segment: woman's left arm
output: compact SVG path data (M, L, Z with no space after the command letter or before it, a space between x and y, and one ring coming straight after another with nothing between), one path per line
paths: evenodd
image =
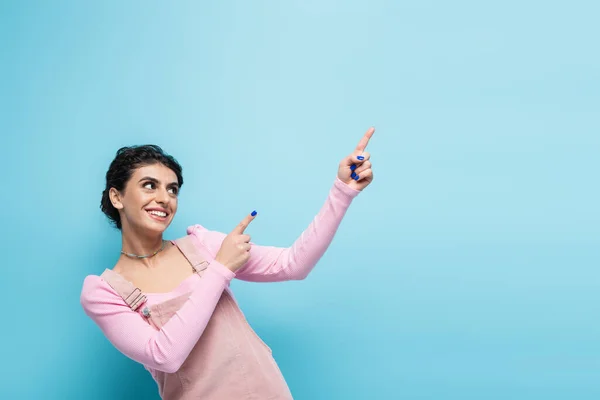
M302 233L290 247L261 246L250 242L250 257L246 264L236 272L236 279L258 282L271 282L304 279L311 271L328 248L345 214L353 199L366 187L372 182L373 178L369 153L364 150L375 129L371 128L365 134L352 154L346 157L340 162L337 176L324 204L309 226ZM218 249L226 234L215 231L210 231L198 225L187 229L191 233L196 233L207 247Z

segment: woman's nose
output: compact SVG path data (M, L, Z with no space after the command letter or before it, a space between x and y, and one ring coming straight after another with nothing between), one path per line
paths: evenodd
M159 190L157 193L156 200L157 202L165 204L168 203L169 199L169 195L167 191L168 190Z

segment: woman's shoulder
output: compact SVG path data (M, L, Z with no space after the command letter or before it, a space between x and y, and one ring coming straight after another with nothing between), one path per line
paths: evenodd
M202 237L208 236L221 235L225 236L225 234L215 230L212 230L200 224L194 224L187 227L186 231L188 235L192 235L190 234L196 235Z
M105 280L102 275L91 274L84 277L82 288L82 293L97 292L95 291L102 290L105 288L110 288L110 286Z
M218 251L226 234L219 231L209 229L200 224L189 225L186 231L188 235L194 236L199 244L214 252L214 251Z
M83 283L80 295L80 302L87 314L94 313L98 311L100 307L108 305L123 305L124 303L122 299L118 294L104 279L101 275L96 275L90 274L85 277Z

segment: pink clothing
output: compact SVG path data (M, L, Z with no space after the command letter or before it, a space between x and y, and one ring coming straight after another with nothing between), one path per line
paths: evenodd
M200 399L241 400L267 399L274 400L292 400L292 395L273 357L270 349L250 327L229 290L225 289L221 296L203 333L184 362L178 370L171 373L147 368L157 383L161 398L168 400ZM102 275L105 280L123 299L133 311L141 309L141 314L154 329L159 330L177 313L189 298L190 293L183 293L175 297L149 306L144 295L134 285L112 270L106 269ZM198 246L192 234L173 242L187 258L195 273L193 276L200 277L210 264L203 254L204 250Z
M244 280L259 282L269 282L304 279L325 252L353 198L360 193L336 178L324 205L308 227L290 247L284 248L252 244L249 261L235 274L214 259L226 234L206 229L200 225L190 226L186 232L198 250L203 252L208 263L201 276L195 274L186 279L171 293L135 293L128 299L124 299L103 277L115 276L106 270L103 276L90 275L85 278L81 294L81 303L87 315L94 320L111 343L126 356L142 364L156 377L157 372L172 374L180 370L188 357L202 341L202 337L220 304L230 298L238 309L228 285L234 277ZM165 303L177 305L164 323L154 324L142 312ZM224 370L213 377L223 379ZM190 379L206 379L201 374Z

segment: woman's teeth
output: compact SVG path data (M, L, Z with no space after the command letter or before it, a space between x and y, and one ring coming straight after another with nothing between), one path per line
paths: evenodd
M155 211L148 211L148 213L161 217L165 218L167 214L165 212Z

